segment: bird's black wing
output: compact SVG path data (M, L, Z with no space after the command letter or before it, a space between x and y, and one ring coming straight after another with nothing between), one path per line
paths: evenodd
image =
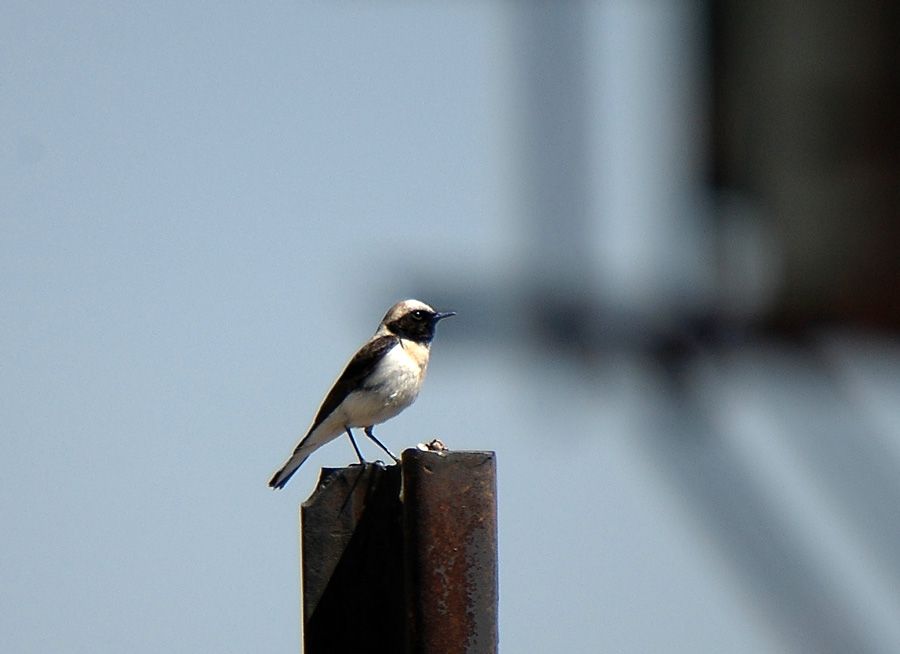
M347 365L342 373L331 389L323 402L309 431L311 433L336 409L351 392L360 388L364 379L370 374L378 362L384 357L387 352L399 343L399 337L392 335L384 335L369 342L360 349Z

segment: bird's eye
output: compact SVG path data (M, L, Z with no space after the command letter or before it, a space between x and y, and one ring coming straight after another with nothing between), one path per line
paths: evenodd
M425 318L425 312L422 310L416 310L412 311L412 317L416 320L421 320Z

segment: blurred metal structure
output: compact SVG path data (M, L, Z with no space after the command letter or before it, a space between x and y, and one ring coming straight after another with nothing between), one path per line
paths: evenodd
M695 514L699 527L727 558L748 597L791 653L897 652L900 566L900 489L893 459L866 408L849 396L846 362L834 362L819 342L822 327L875 328L896 339L900 315L900 4L881 1L798 3L715 0L697 5L674 3L677 21L661 6L574 2L517 4L513 12L518 89L519 201L525 235L522 274L513 287L489 290L472 283L469 295L447 288L472 321L472 335L516 335L541 356L569 356L574 384L588 383L594 371L609 366L604 351L617 351L654 373L642 398L646 419L634 438L646 458ZM611 220L637 247L627 253L638 264L621 268L630 275L646 263L649 293L610 302L592 271L605 253L590 244ZM679 259L705 259L697 296L671 284ZM624 158L611 157L591 134L604 131L634 135L647 131L656 141L624 144ZM596 49L605 47L612 84L601 89L621 113L611 117L589 92L599 84ZM601 215L602 196L620 182L633 185L621 193L639 209L613 216ZM660 74L661 55L654 37L669 44L691 42L675 55L699 60L679 63L674 74ZM680 194L697 196L695 211L709 210L709 221L695 221L668 201ZM695 126L696 133L672 136L678 125L653 121L674 105L682 110L668 115ZM477 323L480 315L510 320L503 329ZM694 69L703 67L704 83L686 92ZM699 171L694 171L690 143L701 150ZM639 287L618 280L624 295ZM640 203L643 194L663 201ZM853 345L851 359L865 350Z
M516 56L523 64L517 68L522 101L520 105L522 126L520 130L521 166L520 201L527 238L521 273L532 328L554 340L559 332L558 320L590 301L589 289L583 281L589 276L590 248L585 236L591 219L590 168L590 146L585 137L590 123L586 79L586 4L578 0L571 2L525 2L512 9L516 22ZM579 348L590 342L596 322L588 319L586 311L585 320L567 324L566 339L558 343Z
M721 234L742 221L768 236L776 272L772 301L754 315L746 312L742 331L761 333L769 343L704 343L681 358L671 408L697 432L707 434L702 447L660 439L651 449L662 452L673 479L699 510L792 648L804 652L895 652L897 631L885 617L900 603L897 512L900 490L893 463L870 418L853 400L815 332L824 326L894 331L900 326L900 60L900 6L875 0L847 3L831 0L803 5L769 0L753 4L718 0L710 3L710 66L712 87L711 184L721 207L716 219ZM770 428L747 433L741 417L756 412ZM722 407L730 384L742 392L732 414ZM726 251L720 251L721 271L734 266ZM723 305L713 322L723 325Z
M900 131L900 4L875 0L863 0L851 3L831 0L800 4L770 0L748 3L737 0L717 0L710 4L711 34L713 182L716 188L754 208L755 220L775 238L781 259L777 297L770 318L779 328L800 329L821 322L844 322L897 329L900 325Z
M434 452L406 449L400 465L387 467L377 464L323 470L315 492L301 507L301 520L304 651L308 654L422 653L435 654L451 651L491 654L498 650L498 595L495 456L492 452Z

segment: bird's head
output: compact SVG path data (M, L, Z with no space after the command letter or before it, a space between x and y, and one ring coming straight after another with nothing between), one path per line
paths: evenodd
M452 311L438 312L428 305L418 300L410 299L396 303L388 310L381 324L380 329L399 337L423 343L428 343L433 339L436 325L441 319L455 315Z

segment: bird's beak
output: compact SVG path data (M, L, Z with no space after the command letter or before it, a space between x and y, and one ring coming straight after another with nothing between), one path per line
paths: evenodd
M452 311L448 311L446 312L439 312L434 314L433 321L435 323L442 319L456 315L456 312Z

